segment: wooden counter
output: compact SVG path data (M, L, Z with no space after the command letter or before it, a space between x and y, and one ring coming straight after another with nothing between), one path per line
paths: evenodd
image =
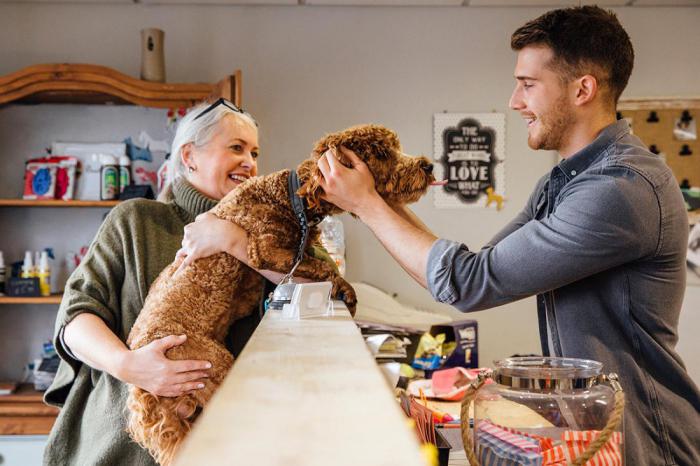
M175 464L240 465L368 466L379 465L425 466L416 435L409 427L387 383L369 352L359 331L344 307L332 317L288 321L282 320L278 311L268 312L231 371L187 439Z

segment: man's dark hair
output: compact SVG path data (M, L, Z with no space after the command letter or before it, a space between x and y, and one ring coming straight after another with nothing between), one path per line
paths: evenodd
M550 11L518 28L511 37L511 48L517 52L528 46L547 46L552 50L554 57L550 67L562 74L562 78L569 81L585 74L591 74L604 86L608 88L612 104L616 104L627 84L632 71L634 60L634 51L629 37L614 13L595 6L581 6Z

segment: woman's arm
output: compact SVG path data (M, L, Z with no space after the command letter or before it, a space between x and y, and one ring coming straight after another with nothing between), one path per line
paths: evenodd
M145 346L135 350L129 350L123 342L114 334L100 317L90 313L81 313L65 326L63 335L65 344L78 359L91 367L108 373L121 381L132 384L156 395L172 397L204 387L200 379L208 377L209 362L192 360L170 360L164 355L168 349L182 344L187 340L185 335L173 335L156 340Z
M246 231L234 223L220 219L213 214L207 212L198 216L194 222L185 226L185 231L182 246L177 255L185 257L177 272L178 273L188 265L200 258L223 252L230 254L250 266L247 253L248 243L248 237ZM270 270L256 270L272 283L279 283L285 274ZM307 281L301 277L295 277L295 281L300 282Z

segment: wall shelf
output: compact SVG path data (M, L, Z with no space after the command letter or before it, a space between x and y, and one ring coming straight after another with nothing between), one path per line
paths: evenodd
M145 81L102 65L57 63L28 66L0 77L0 110L23 111L29 106L36 106L25 113L34 114L42 111L42 104L62 104L64 108L59 109L62 113L80 115L90 111L84 104L165 109L189 108L204 102L212 102L222 97L241 107L241 72L237 70L215 83L158 83ZM115 207L120 201L52 200L7 199L0 199L0 219L3 234L33 246L41 235L21 232L12 220L22 219L23 224L40 221L50 227L49 222L61 223L63 237L66 225L70 232L72 217L101 217L104 209ZM50 331L52 324L46 325L51 316L43 312L12 312L13 306L44 305L47 310L55 310L63 299L61 294L45 297L16 297L0 296L0 314L23 320L16 323L4 319L0 325L0 340L18 342L3 352L0 364L0 380L16 380L22 377L17 369L33 357L39 336L25 329L34 328L38 322ZM40 393L34 392L28 386L25 390L31 400L21 401L0 396L0 434L47 434L55 419L55 412L43 405ZM6 253L17 254L22 251L14 241L0 246L7 249ZM46 216L37 211L27 211L26 208L62 208L64 211L42 211ZM0 182L6 183L12 175L9 171L0 177ZM162 112L149 112L149 118L163 118ZM16 195L19 191L4 193L5 197ZM94 209L81 212L65 208ZM25 109L5 108L10 106L20 106ZM11 121L3 120L5 126L12 125ZM6 162L9 167L15 160ZM133 109L125 108L127 114Z
M14 199L0 199L0 207L57 207L61 208L70 207L95 207L110 208L115 206L121 201L99 201L77 200L64 201L62 200L36 200Z
M63 296L62 294L58 294L49 296L29 297L3 296L0 296L0 305L5 304L60 304Z

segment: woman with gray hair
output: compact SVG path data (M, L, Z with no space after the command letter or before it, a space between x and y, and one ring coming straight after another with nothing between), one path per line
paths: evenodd
M158 201L139 199L123 202L111 211L101 226L85 258L69 279L56 321L55 346L61 360L56 378L45 395L45 402L62 408L49 437L43 461L47 465L88 464L121 464L138 465L155 464L149 454L129 439L125 431L125 404L128 383L160 396L174 396L202 388L210 365L207 361L178 361L168 359L165 354L168 349L183 344L187 335L169 335L137 350L129 350L125 342L152 283L161 271L171 262L181 246L185 227L211 208L236 186L257 175L258 131L255 120L228 101L221 99L211 105L203 104L192 109L179 124L172 147L167 186ZM204 216L198 224L207 226L200 238L190 236L181 254L189 254L188 260L225 250L247 263L246 249L230 247L248 243L244 231L234 225ZM276 279L280 274L262 271L267 278Z

